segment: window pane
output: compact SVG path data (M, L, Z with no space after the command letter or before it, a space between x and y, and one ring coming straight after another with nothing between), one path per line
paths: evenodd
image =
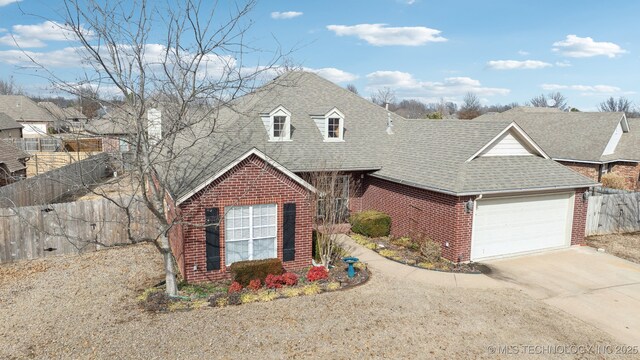
M285 128L286 117L282 116L275 116L273 120L273 137L280 137L284 135L284 126Z
M253 243L253 260L271 258L276 257L275 246L275 238L266 238L268 239L254 240Z
M227 242L225 251L226 255L226 264L230 264L234 262L245 260L249 260L249 254L248 249L249 241Z
M338 118L329 118L328 121L328 137L331 138L339 138L340 132L340 119Z

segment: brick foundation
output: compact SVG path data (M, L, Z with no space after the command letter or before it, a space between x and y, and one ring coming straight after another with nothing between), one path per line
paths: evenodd
M257 156L251 156L179 206L179 218L186 224L171 232L170 236L182 276L189 282L204 282L229 278L230 274L223 262L220 270L206 272L206 258L205 229L197 225L204 225L206 208L218 207L221 215L220 230L221 262L225 259L224 232L224 219L225 207L238 205L277 204L277 255L282 260L282 213L284 203L296 203L296 225L295 260L282 263L287 270L295 270L311 265L312 227L311 208L309 202L308 190L284 174L270 166Z

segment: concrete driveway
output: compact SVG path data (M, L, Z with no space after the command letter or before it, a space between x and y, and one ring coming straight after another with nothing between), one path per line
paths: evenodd
M560 309L607 332L626 345L640 345L640 265L598 251L589 247L573 247L568 249L487 262L491 277L509 284L548 304Z

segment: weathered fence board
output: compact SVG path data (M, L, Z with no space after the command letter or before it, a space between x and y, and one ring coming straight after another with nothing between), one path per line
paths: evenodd
M635 193L623 193L599 194L589 197L586 226L586 236L640 231L640 193Z
M106 199L93 200L35 206L0 209L0 263L65 254L73 254L94 251L103 247L129 243L125 211ZM130 227L136 238L157 236L156 220L152 213L140 202L132 201L129 208L134 215Z

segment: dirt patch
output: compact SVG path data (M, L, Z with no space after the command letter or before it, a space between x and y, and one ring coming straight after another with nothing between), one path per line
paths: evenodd
M596 248L601 248L613 255L636 263L640 263L640 232L624 234L614 234L588 237L586 241L589 246Z
M220 308L206 306L199 310L156 314L144 311L137 304L136 295L162 279L162 260L156 249L141 245L100 251L84 255L49 258L46 271L36 271L0 285L0 359L42 358L117 358L138 359L161 358L258 358L262 359L299 358L470 358L477 359L514 358L490 353L489 346L526 345L605 345L614 344L609 336L590 325L512 289L463 289L418 285L411 279L376 273L364 284L349 290ZM586 358L578 355L568 355L560 358Z

